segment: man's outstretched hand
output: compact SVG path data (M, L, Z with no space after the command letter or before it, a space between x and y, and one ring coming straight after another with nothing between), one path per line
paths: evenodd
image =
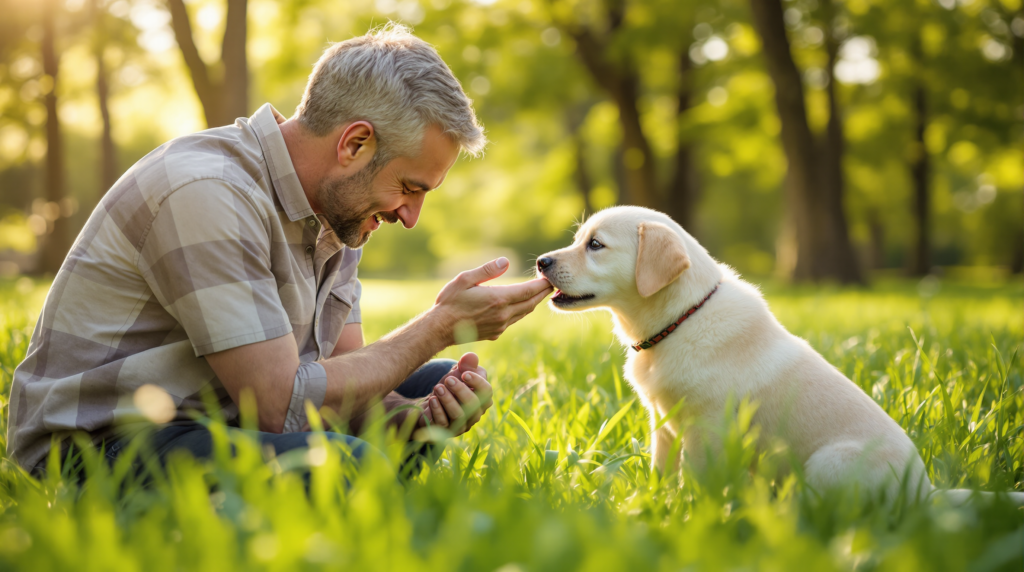
M485 282L500 277L509 269L509 261L503 256L477 268L461 273L444 287L438 295L434 307L424 316L441 329L435 329L431 342L441 342L445 346L479 340L495 340L510 326L529 314L554 288L546 279L541 278L510 285L494 286L480 286ZM391 422L403 426L409 414L416 414L416 428L432 424L449 430L459 436L478 422L486 410L492 406L492 389L487 380L487 372L479 366L479 358L473 353L466 353L427 398L407 399L392 391L383 400L386 411L409 405L415 406L395 413Z
M443 312L450 323L451 329L449 335L451 344L479 340L495 340L510 326L529 314L554 289L546 279L540 278L512 285L494 286L479 286L484 282L494 279L505 273L509 266L508 260L502 257L475 269L463 272L445 286L438 295L434 308ZM474 339L456 339L455 331L463 325L472 325L469 329L475 331Z

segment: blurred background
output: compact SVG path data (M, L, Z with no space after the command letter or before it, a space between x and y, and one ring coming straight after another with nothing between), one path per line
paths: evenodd
M311 67L326 46L392 20L404 23L437 48L472 98L492 142L484 158L457 162L441 190L430 194L418 227L409 231L391 226L376 233L366 248L360 275L386 278L447 276L494 255L508 255L523 272L537 254L569 243L574 221L614 204L640 204L670 213L718 257L748 275L798 281L861 283L888 276L943 274L983 280L1002 280L1024 269L1024 13L1020 0L379 0L368 2L318 0L0 0L0 277L55 273L87 216L114 181L139 158L171 138L246 117L267 101L289 116L298 103Z

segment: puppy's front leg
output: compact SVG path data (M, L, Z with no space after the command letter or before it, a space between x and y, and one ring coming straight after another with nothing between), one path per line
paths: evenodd
M652 460L652 469L657 471L663 476L667 475L666 470L677 474L679 467L679 457L678 452L674 459L669 459L675 437L667 425L663 425L660 429L653 430L652 439L652 448L651 452Z

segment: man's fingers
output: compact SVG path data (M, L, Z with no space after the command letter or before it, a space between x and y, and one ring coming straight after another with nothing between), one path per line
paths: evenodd
M504 257L500 257L485 264L477 268L461 273L460 278L463 282L465 287L474 286L501 276L509 267L509 263L508 259Z
M461 372L473 371L479 367L479 357L474 352L467 352L461 356L457 364L457 368Z
M418 418L416 424L417 428L422 428L433 422L432 419L432 414L429 405L429 398L421 403L419 412L417 410Z
M445 381L446 387L458 400L463 409L471 414L479 409L480 405L480 400L475 392L460 380L449 376Z
M467 372L462 375L462 380L474 393L481 404L489 402L493 393L493 389L484 377L474 372Z
M539 303L548 295L549 291L545 291L526 301L511 305L512 315L505 325L506 329L519 321L532 312ZM489 340L496 340L499 336L494 336Z
M433 423L441 427L446 427L449 425L449 421L443 407L440 403L437 396L432 396L428 398L429 408Z
M547 293L553 291L553 286L545 279L536 279L516 284L499 286L490 286L494 293L513 303L529 300L542 293Z
M528 300L511 305L510 308L513 313L513 318L508 325L514 323L531 312L551 292L548 291L543 291L540 293L535 295Z
M527 316L532 311L528 311L519 315L515 315L506 325L506 329L519 321Z
M435 395L443 407L446 415L451 423L465 416L464 411L455 396L447 388L444 383L439 383L434 389Z

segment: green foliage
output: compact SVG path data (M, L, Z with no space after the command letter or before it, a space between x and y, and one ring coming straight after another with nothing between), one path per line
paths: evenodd
M0 455L0 568L30 570L420 570L676 570L680 569L855 570L1021 570L1024 533L1020 509L982 499L959 509L938 502L892 507L865 504L849 494L819 498L803 488L798 474L780 477L774 467L781 453L754 449L758 429L749 422L755 403L738 403L738 414L722 419L723 454L710 459L707 472L686 475L682 486L649 472L647 415L620 376L623 356L604 315L558 316L542 307L495 343L478 343L445 351L446 357L477 350L496 387L495 406L469 435L450 441L440 461L403 487L375 456L358 472L339 461L344 451L316 443L307 458L264 463L257 445L238 440L239 455L202 464L180 457L145 490L125 474L123 466L106 469L94 458L86 458L93 470L81 490L56 473L35 481ZM768 300L779 318L872 396L912 436L937 486L1020 491L1024 480L1024 385L1021 350L1024 289L1019 285L981 287L926 283L883 283L874 291L766 286ZM22 357L47 284L25 280L0 282L0 384L6 399L12 369ZM366 282L364 312L369 339L377 338L430 303L438 283ZM310 498L288 466L298 460L314 465ZM367 438L396 461L401 446L375 429Z
M659 187L670 181L680 141L694 146L694 176L700 190L692 230L715 255L748 274L769 275L775 265L775 246L784 217L782 185L786 169L771 86L745 1L638 0L620 3L591 0L450 0L355 2L249 0L249 59L252 76L252 110L267 100L287 115L296 107L312 65L329 42L346 39L392 19L412 25L416 33L436 46L472 98L492 142L483 160L459 161L440 190L429 197L419 226L412 233L386 228L368 244L363 268L366 276L434 276L447 269L446 262L501 250L524 260L565 243L567 227L583 213L585 201L575 181L579 169L571 133L578 122L591 209L612 205L619 199L621 140L618 107L581 62L567 23L605 31L607 6L622 4L624 17L609 41L608 57L638 77L638 108L645 137L651 144ZM1024 78L1024 13L1019 0L834 0L836 39L871 47L865 58L877 66L877 77L863 83L840 81L838 89L846 136L844 164L851 235L862 259L889 269L903 266L914 239L910 162L923 151L931 158L934 261L937 265L1009 266L1022 250ZM101 44L110 75L112 122L121 171L165 140L202 128L202 113L169 28L165 3L155 0L96 0L63 2L57 19L62 66L57 86L66 147L69 194L81 206L72 223L78 229L105 190L99 184L99 119L95 94L95 49ZM45 116L41 98L52 82L41 75L39 3L0 0L5 19L0 24L0 206L36 214L44 182ZM828 119L822 1L785 0L793 56L803 73L811 126L820 133ZM225 0L188 1L198 49L209 61L218 53ZM923 82L929 99L924 151L914 140L914 85ZM693 65L690 109L677 113L680 58L686 53Z

